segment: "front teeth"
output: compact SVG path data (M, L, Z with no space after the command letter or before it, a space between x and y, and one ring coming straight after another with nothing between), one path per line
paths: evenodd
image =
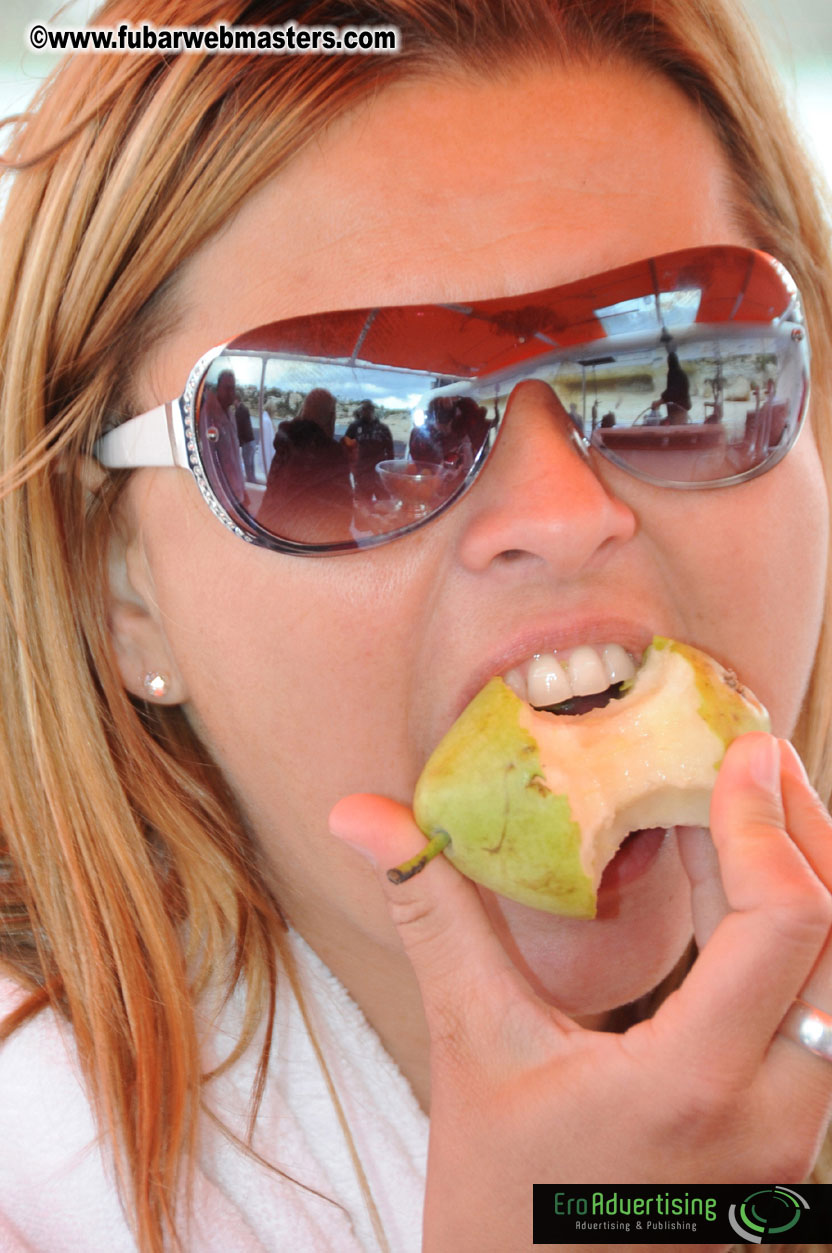
M557 704L571 697L591 695L603 691L611 685L633 677L636 671L633 660L623 647L614 643L601 646L582 645L558 654L551 652L536 655L523 666L515 667L504 676L507 683L521 698L537 708Z
M544 653L534 657L529 664L526 678L527 698L530 703L538 706L555 704L567 699L573 694L570 678L558 662L554 653Z
M570 655L567 662L567 672L573 695L580 696L590 695L605 690L611 683L602 659L593 647L585 645L576 648Z

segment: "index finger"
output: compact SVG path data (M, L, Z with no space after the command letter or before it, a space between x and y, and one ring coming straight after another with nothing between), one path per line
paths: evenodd
M704 827L677 828L677 844L681 860L691 886L691 895L694 936L698 950L702 950L719 923L730 911L720 871L718 855L709 831Z

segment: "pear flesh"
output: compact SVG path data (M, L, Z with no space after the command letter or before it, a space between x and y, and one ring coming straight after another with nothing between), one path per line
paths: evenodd
M595 916L597 891L603 871L628 833L642 828L708 824L711 792L726 748L734 738L750 730L769 730L768 712L734 676L706 654L690 646L656 636L624 696L577 716L535 710L521 699L499 678L492 679L466 708L432 754L417 784L413 808L419 827L431 839L423 854L389 874L395 883L412 875L441 850L464 875L504 896L555 914L587 918Z

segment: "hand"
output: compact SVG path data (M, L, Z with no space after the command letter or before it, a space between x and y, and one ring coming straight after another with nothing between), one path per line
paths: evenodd
M384 871L414 855L425 842L406 808L382 797L350 796L334 807L332 831L374 858L391 915L419 982L431 1036L431 1131L425 1216L425 1253L530 1249L532 1183L798 1183L811 1171L832 1110L832 1066L776 1032L797 995L832 1013L832 823L813 791L790 744L756 733L732 744L718 778L711 809L713 852L708 854L703 832L684 831L680 837L692 887L696 935L702 951L683 984L652 1017L619 1036L585 1030L534 995L490 927L476 889L442 856L405 884L390 885Z

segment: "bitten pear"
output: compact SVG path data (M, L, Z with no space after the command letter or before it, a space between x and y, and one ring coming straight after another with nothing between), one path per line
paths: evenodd
M536 710L519 698L500 677L491 680L470 703L431 755L417 783L413 806L417 823L430 840L422 855L388 873L396 883L419 871L437 852L443 852L463 874L504 896L555 914L586 918L595 916L598 886L604 869L628 833L645 828L708 824L711 793L727 746L743 732L770 729L767 710L728 670L694 647L656 636L623 695L581 715Z

